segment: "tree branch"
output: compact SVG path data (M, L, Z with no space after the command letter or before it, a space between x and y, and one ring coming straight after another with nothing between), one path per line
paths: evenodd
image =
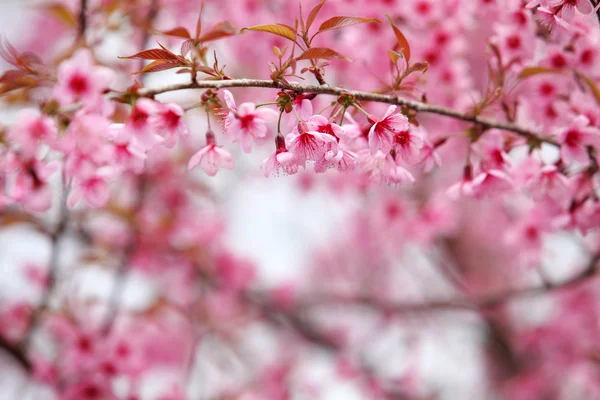
M14 345L6 340L0 335L0 349L4 350L8 354L24 368L25 370L30 371L32 368L31 364L21 346Z
M469 310L479 312L483 310L490 310L511 300L535 296L564 290L575 287L593 277L597 275L600 258L600 253L592 257L587 267L579 274L567 280L557 284L549 284L521 289L511 289L492 295L471 298L467 297L456 299L435 301L420 303L407 303L401 304L375 300L370 297L336 298L318 297L310 301L307 306L314 306L339 303L364 305L388 314L413 313L436 311Z
M397 105L419 112L435 114L477 124L485 128L494 128L513 132L527 139L536 143L544 142L558 146L557 142L540 134L512 123L501 122L478 116L462 113L452 109L397 97L398 96L351 90L340 87L309 85L294 83L285 83L268 80L248 79L235 79L231 80L200 81L181 84L175 84L157 88L141 88L136 92L141 97L151 97L163 93L187 89L215 89L241 87L252 88L266 88L294 90L299 93L312 93L338 96L344 94L352 95L357 100L376 102Z
M84 38L87 27L87 10L88 0L80 0L80 7L78 19L78 38Z

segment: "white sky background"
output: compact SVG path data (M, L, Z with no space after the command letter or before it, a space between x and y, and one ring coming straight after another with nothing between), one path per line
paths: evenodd
M255 261L260 269L260 278L266 284L273 285L297 279L311 262L312 250L336 234L344 225L344 215L356 205L349 199L345 205L331 209L332 195L325 190L317 190L306 195L299 192L295 177L264 178L257 168L265 154L245 155L230 143L227 148L233 152L236 165L235 171L221 171L216 178L205 178L215 189L223 202L223 213L228 217L227 240L233 249ZM371 342L373 362L388 365L390 371L402 371L408 363L416 362L421 368L424 378L432 387L440 389L439 399L482 399L481 388L476 384L483 382L485 372L481 363L480 347L482 339L478 321L469 316L450 314L456 321L449 323L443 318L430 321L419 345L419 359L415 360L414 352L400 344L407 331L402 329L384 330ZM48 240L17 227L9 232L0 232L0 297L14 295L31 296L30 292L16 272L19 262L26 259L43 263L49 255ZM14 41L23 25L28 23L21 8L28 2L23 0L0 0L0 35ZM316 360L308 368L316 381L327 381L330 389L324 397L328 400L350 400L363 398L351 385L334 383L327 359L323 362ZM77 280L86 288L87 296L106 297L110 290L111 276L104 271L94 270ZM144 284L143 279L133 276L124 299L129 307L141 307L152 295L152 287ZM0 363L0 400L21 400L18 383L13 376L5 374ZM557 258L577 257L577 248L558 238L561 251L555 253L555 265L569 265ZM14 110L0 107L1 123L8 123L14 118ZM77 253L77 247L71 244L65 258L70 258ZM202 135L203 125L190 128L193 134ZM564 272L551 270L558 279L564 276ZM147 86L155 85L157 79L149 78ZM164 79L169 74L160 74L161 84L167 83ZM564 246L571 246L574 251L566 251ZM38 394L30 398L41 399L45 398ZM442 329L436 329L436 324L441 324ZM339 196L334 200L339 205Z

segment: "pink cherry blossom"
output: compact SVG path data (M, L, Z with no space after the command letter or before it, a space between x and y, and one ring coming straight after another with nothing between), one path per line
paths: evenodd
M569 163L576 162L585 164L588 160L587 146L594 146L600 144L600 130L593 128L589 126L589 120L584 116L575 117L571 125L558 131L556 135L558 140L561 144L561 156L564 162Z
M378 150L387 153L393 146L394 137L401 132L408 131L409 127L408 119L403 115L399 113L395 113L396 106L392 105L387 110L383 117L379 120L371 116L369 118L371 123L373 123L369 131L368 140L370 149L372 154L376 154Z
M233 169L233 160L229 152L216 145L214 134L210 131L206 133L206 145L192 156L189 160L188 165L188 169L190 170L194 168L199 164L203 171L210 176L215 176L220 168L223 168L231 170Z
M55 86L53 94L60 104L67 105L76 102L82 102L89 106L98 106L102 101L102 93L107 89L114 79L114 73L109 69L105 67L95 65L91 52L87 50L79 50L74 54L72 58L63 62L60 66L58 72L58 84Z
M328 133L308 130L317 127L300 121L294 129L292 133L288 134L285 138L286 145L290 154L291 152L299 165L304 166L307 161L316 161L328 151L332 151L337 155L337 139Z
M266 108L257 109L253 103L246 102L241 104L238 108L230 91L224 90L224 97L229 110L225 122L225 129L230 138L235 142L239 141L243 151L247 153L251 151L253 142L266 138L268 133L268 124L277 118L277 114L273 110Z
M276 148L276 152L262 162L261 166L264 170L265 178L273 174L278 174L280 169L283 169L286 174L292 175L298 172L299 166L293 153L288 152L285 144L285 140L282 135L278 135L275 140Z
M57 138L57 127L55 121L48 117L42 115L36 110L27 109L19 113L17 122L13 125L8 133L10 139L21 146L21 150L27 155L34 156L39 145L44 144L52 146Z

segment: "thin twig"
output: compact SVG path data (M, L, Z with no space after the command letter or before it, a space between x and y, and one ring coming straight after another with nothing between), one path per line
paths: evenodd
M316 297L309 302L306 306L317 306L325 304L355 304L367 306L389 314L408 313L416 313L434 311L453 311L458 310L477 311L492 309L509 301L561 291L575 287L587 281L598 274L598 263L600 259L600 254L592 257L587 267L579 274L567 280L557 284L548 284L522 289L511 289L492 295L471 298L467 297L456 299L414 303L397 303L375 300L370 297L346 297L340 298Z
M352 95L356 100L383 103L396 105L419 112L435 114L477 124L484 128L494 128L513 132L535 143L544 142L558 146L557 142L552 139L535 132L512 123L501 122L479 116L464 113L444 107L402 98L396 96L345 89L340 87L311 85L292 83L285 83L277 81L252 79L234 79L230 80L201 81L179 84L173 84L158 88L141 88L136 92L141 97L153 97L159 94L174 91L189 89L206 89L211 88L215 89L241 87L252 88L267 88L292 90L301 93L313 93L339 96L343 94Z
M80 7L78 19L78 38L84 38L87 27L87 10L88 0L80 0Z
M23 351L23 346L16 345L11 343L0 336L0 347L3 351L9 355L22 366L25 370L30 371L32 368L31 363L27 357L24 350Z
M39 325L42 313L47 309L56 284L58 268L58 264L60 257L60 242L68 226L69 214L65 201L61 200L58 223L54 231L51 235L51 249L50 258L48 262L48 276L46 286L39 305L33 313L28 331L23 341L23 347L28 348L32 336ZM65 197L66 188L63 188L63 195L61 198Z

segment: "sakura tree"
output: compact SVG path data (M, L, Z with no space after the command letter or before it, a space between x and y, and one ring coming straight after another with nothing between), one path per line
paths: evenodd
M0 384L5 399L175 399L600 399L600 167L600 2L596 0L260 0L43 0L20 5L27 17L14 38L1 40L0 53L5 62L0 84L3 118L0 128ZM242 222L244 244L270 230L273 240L250 255L234 245L227 233L235 219L226 199L260 216L257 223ZM301 251L287 251L299 240L277 210L294 217L300 226L316 219L320 236ZM278 270L294 270L293 279L272 279L257 255L280 252ZM249 184L261 195L259 205L231 189ZM289 201L283 202L274 194L285 183Z

